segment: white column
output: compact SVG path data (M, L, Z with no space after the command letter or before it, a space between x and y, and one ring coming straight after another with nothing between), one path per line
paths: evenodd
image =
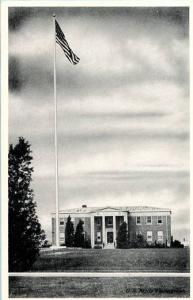
M113 234L114 244L116 247L116 217L117 216L113 215Z
M94 216L91 216L91 246L93 249L94 245Z
M128 223L127 222L127 214L124 214L123 218L124 216L124 222Z
M105 228L105 216L102 216L102 226L103 240L103 244L105 247L106 243L106 239Z
M170 244L168 240L168 227L167 218L167 214L166 216L166 235L167 245L170 246L169 244Z
M128 214L126 213L124 213L124 222L126 222L127 226L127 230L128 236L130 239L129 233L128 220Z

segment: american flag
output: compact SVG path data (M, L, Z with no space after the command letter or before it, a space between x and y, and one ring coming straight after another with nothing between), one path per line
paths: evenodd
M79 62L80 58L77 57L73 52L69 46L69 45L62 30L61 29L57 21L55 20L56 37L56 41L61 47L69 61L75 65Z

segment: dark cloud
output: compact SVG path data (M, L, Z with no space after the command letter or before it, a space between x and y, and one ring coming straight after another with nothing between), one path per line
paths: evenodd
M76 140L78 142L84 141L88 143L90 141L109 141L115 139L125 140L128 139L128 140L132 139L134 140L143 139L143 142L149 139L153 139L154 141L165 140L181 140L188 141L189 139L189 133L187 132L179 132L181 133L167 130L169 131L163 130L165 131L143 130L129 130L127 129L123 130L114 130L113 132L109 132L105 131L98 133L93 132L87 133L78 133L80 132L67 134L60 136L61 139L64 143L72 140Z
M15 28L19 29L23 26L29 27L29 38L32 25L22 23L28 20L32 20L39 25L39 30L45 39L46 24L48 24L48 17L52 15L53 10L67 22L72 18L81 24L82 29L90 27L88 34L97 28L104 37L108 36L109 41L111 40L112 44L119 45L117 52L112 48L112 57L124 57L124 67L113 73L110 66L101 72L97 72L96 70L89 66L85 69L81 67L81 63L86 61L87 51L82 51L81 62L76 68L69 68L67 62L60 60L60 64L57 68L57 79L58 93L60 97L65 97L66 102L70 98L78 96L83 97L93 93L100 96L107 95L114 90L135 84L137 82L141 84L147 82L163 82L184 84L184 92L188 95L188 71L185 67L185 63L184 59L176 57L171 49L171 44L175 37L174 30L179 38L184 35L180 31L188 32L188 8L126 8L105 8L95 7L91 8L87 7L77 8L30 8L10 8L10 20L15 18L22 21ZM23 55L17 58L20 70L20 74L15 74L14 79L15 82L20 81L19 77L24 77L23 88L36 98L38 92L38 96L49 95L52 93L51 89L53 82L53 71L52 52L48 55L44 53L38 52L38 48L34 50L34 55L25 57L25 50ZM151 38L155 34L154 40L165 52L175 70L174 74L170 75L167 69L161 68L145 58L140 50L143 45L139 45L139 51L134 51L126 45L128 37L133 38L133 44L140 36ZM136 65L136 69L128 70L127 67L131 61ZM86 41L85 34L81 34L85 36L82 40L82 46L86 50ZM28 47L33 46L34 41L29 39L30 42ZM93 31L93 42L95 39L95 31ZM104 25L108 30L103 30ZM104 62L98 61L99 65Z
M44 94L52 94L52 90L49 89L53 83L53 75L51 70L47 69L47 62L43 60L41 61L41 57L39 60L35 59L36 61L34 64L33 58L29 60L30 59L20 59L17 57L10 57L9 62L9 80L10 86L9 84L10 91L15 92L19 89L27 89L28 94L34 95L38 94L42 96ZM42 62L40 66L40 61ZM34 104L34 99L32 101Z
M35 10L34 12L33 8L27 7L18 7L16 8L9 8L9 30L11 31L15 31L19 29L23 26L25 25L26 20L34 16L35 14Z
M101 7L50 7L52 8L46 7L42 8L38 7L10 7L9 10L9 18L10 30L17 30L20 26L24 25L25 20L29 19L33 17L46 16L50 16L54 13L65 18L67 16L78 17L82 16L95 18L102 19L114 16L117 18L122 18L126 17L133 18L140 18L141 22L145 22L151 18L157 20L167 20L176 24L184 25L188 26L189 16L189 11L188 7L107 7L109 8Z
M57 82L58 92L60 97L73 98L78 96L83 97L94 94L101 96L110 94L114 90L135 85L137 81L140 84L151 82L151 83L164 82L168 84L171 83L185 83L185 88L184 93L188 94L188 77L187 70L182 66L180 61L176 64L178 71L172 76L165 71L150 65L141 58L135 56L132 61L136 61L136 65L140 65L140 69L134 70L121 70L116 73L109 74L109 70L104 71L102 73L94 73L90 70L83 70L77 66L76 70L67 68L67 72L65 69L65 62L60 62L64 67L57 68ZM47 56L36 56L29 58L10 58L10 75L13 81L21 81L26 92L36 95L37 93L40 95L51 95L53 87L53 69L52 58ZM127 57L131 57L134 55L127 50ZM11 73L15 68L15 73ZM125 67L127 62L125 60ZM32 86L33 88L33 94L32 91Z
M144 131L140 130L130 130L126 129L124 130L115 130L110 132L104 131L99 133L91 131L87 133L76 132L76 133L71 132L67 133L59 133L58 136L59 151L63 152L64 150L69 151L75 152L81 149L82 150L91 146L95 147L101 144L107 145L116 144L123 145L127 142L130 144L140 142L141 140L141 146L147 142L153 141L157 143L166 142L166 141L172 143L172 141L182 142L186 144L189 140L189 132L179 132L181 133L170 131L160 131L148 130ZM28 137L32 141L34 146L37 146L41 144L48 145L52 145L54 140L53 135L53 129L54 128L50 127L50 131L42 134L38 133L38 129L36 135L31 136L31 129L30 125L27 127L20 130L23 136ZM10 138L10 142L14 139L13 134Z
M152 171L120 171L116 170L114 171L105 171L91 172L87 172L84 177L84 175L82 175L83 178L87 177L92 178L92 177L97 178L101 178L102 180L105 178L110 179L114 178L129 179L142 179L146 178L150 179L159 180L160 178L165 179L166 177L174 180L178 178L182 179L182 178L186 180L189 176L189 172L185 171L172 171L174 170L166 171L158 171L160 170ZM158 165L155 167L167 167L164 165Z
M149 111L145 111L141 112L135 112L131 113L127 112L118 113L120 112L112 113L92 113L92 112L88 114L84 113L72 114L70 116L71 120L73 118L77 119L82 118L82 120L87 119L92 119L93 121L98 120L104 120L102 121L109 120L122 120L133 119L154 118L161 118L166 116L169 115L168 113L164 112L153 111L147 112Z
M9 90L13 92L17 92L21 90L25 81L24 77L21 71L20 63L19 59L16 58L11 56L9 59Z

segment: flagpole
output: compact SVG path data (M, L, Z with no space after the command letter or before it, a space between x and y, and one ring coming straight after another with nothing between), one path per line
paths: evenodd
M56 208L56 246L58 247L60 246L59 235L59 202L58 183L58 154L57 135L57 103L56 84L56 44L55 25L55 19L56 15L54 13L53 15L53 20L54 38L54 107L55 115L54 113L55 119L54 117L55 123L54 129L55 137L55 196L56 204L55 202Z

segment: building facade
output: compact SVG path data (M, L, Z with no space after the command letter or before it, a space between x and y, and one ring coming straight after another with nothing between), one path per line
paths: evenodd
M150 244L161 243L170 246L171 240L171 210L162 208L140 206L132 207L89 207L84 204L81 208L65 210L66 211L60 211L59 218L60 244L65 244L65 228L68 216L70 216L75 229L80 219L84 222L84 230L85 236L90 239L91 247L101 246L103 248L116 248L116 243L117 235L120 224L124 221L127 223L129 241L131 242L135 241L137 235L143 235L144 239ZM55 213L52 213L52 244L56 245L56 226Z

